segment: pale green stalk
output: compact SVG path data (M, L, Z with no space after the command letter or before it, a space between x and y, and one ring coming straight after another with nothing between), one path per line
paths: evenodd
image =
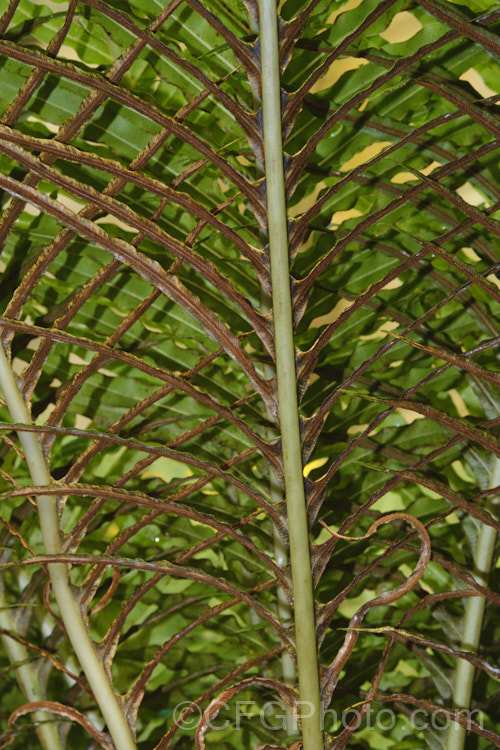
M1 634L1 639L5 652L10 662L15 668L16 678L22 693L28 702L38 702L44 700L44 698L39 681L31 664L29 655L26 646L5 634ZM36 731L41 744L44 750L62 750L62 745L58 734L57 727L47 712L36 711L31 715L36 724ZM16 634L16 626L10 612L2 590L0 588L0 628Z
M281 435L282 443L294 605L294 614L301 715L304 750L322 750L323 745L314 604L307 515L305 498L300 436L290 286L286 209L281 128L280 79L278 44L278 20L275 0L259 0L262 74L262 99L269 236L271 259L273 313L275 332L276 360Z
M277 612L279 620L285 626L289 625L293 619L293 611L282 587L280 585L277 590ZM286 649L281 656L282 676L283 682L289 686L295 686L297 679L297 672L294 661ZM288 549L276 527L274 527L273 534L274 557L277 563L283 568L287 567L289 560ZM274 507L283 502L283 492L281 486L272 471L270 471L270 502ZM297 725L292 715L284 703L282 706L285 717L284 727L288 736L297 732Z
M480 585L487 586L489 576L494 560L494 553L497 534L496 530L489 525L481 524L476 544L474 559L474 578ZM467 598L460 650L476 653L480 644L482 624L485 605L485 598L481 596ZM453 703L455 710L469 709L471 704L475 666L460 658L457 665L455 676L453 694ZM466 736L466 727L452 721L448 729L445 750L463 750ZM493 467L490 479L490 487L497 487L500 483L500 460L493 456ZM497 495L487 504L487 508L493 516L498 517L500 499ZM467 719L467 713L462 713L463 717Z
M289 561L288 549L275 525L273 526L273 534L274 559L283 569L288 565ZM277 590L277 613L280 622L286 626L290 624L293 619L292 609L283 589L280 585ZM297 679L297 674L295 664L290 654L285 650L281 656L282 674L283 682L289 686L295 686ZM271 504L276 507L280 506L283 502L283 490L273 471L269 468L269 499ZM285 714L284 726L288 736L297 732L297 725L287 706L283 703L282 707ZM262 291L261 302L266 313L272 309L272 300L266 292ZM276 374L274 367L268 364L264 364L262 368L264 379L272 379ZM275 428L268 428L267 433L267 438L270 442L278 437ZM268 418L273 418L268 410L267 410Z
M289 686L294 686L297 679L297 674L294 661L286 649L281 656L282 676L283 682ZM287 625L293 618L292 608L284 593L283 589L279 587L277 593L277 610L279 621L283 624ZM284 568L288 563L288 550L275 527L274 532L274 553L276 562ZM292 715L285 704L283 702L282 707L285 719L284 725L287 735L293 735L297 730L297 725ZM271 502L273 502L273 492L271 489ZM281 495L281 487L278 486L279 495ZM274 481L277 483L273 476Z
M67 565L63 563L49 563L47 566L52 587L68 636L102 713L117 750L135 750L135 744L130 729L119 702L92 641L79 606L72 592ZM0 344L0 383L11 418L16 423L30 425L31 421L26 405L18 389L15 378L2 346ZM52 555L62 553L61 540L58 521L56 499L48 495L38 495L37 504L42 536L46 553ZM40 486L51 485L51 479L41 446L35 434L19 430L18 434L22 445L33 484Z

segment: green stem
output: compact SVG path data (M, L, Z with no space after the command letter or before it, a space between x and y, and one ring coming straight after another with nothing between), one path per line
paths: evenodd
M15 668L16 678L22 693L28 702L38 702L45 700L39 681L31 664L29 655L25 646L6 634L1 634L1 640L9 661ZM44 750L63 750L56 725L46 712L36 711L31 715L36 724L36 731L41 744ZM0 588L0 628L16 634L16 626L10 612L2 590Z
M289 562L288 548L282 538L276 526L273 526L273 535L274 559L284 570ZM277 590L277 613L280 622L287 627L293 619L293 614L291 606L282 587L280 585ZM285 650L281 656L282 674L283 682L288 686L294 686L297 681L297 673L295 664L289 652ZM269 499L271 504L276 507L281 507L284 499L282 486L270 467L269 472ZM282 709L285 713L285 729L288 736L297 733L297 725L287 706L283 702ZM268 293L262 290L261 295L261 301L262 309L267 313L272 310L272 299ZM262 365L262 375L267 381L276 376L275 368L267 363ZM275 441L278 436L275 427L270 427L266 432L268 442ZM267 415L271 423L272 415L267 408ZM265 233L261 231L261 239Z
M291 686L295 685L297 678L297 674L294 662L289 652L285 650L281 656L282 676L283 681L286 685ZM279 621L286 626L293 616L292 609L288 601L282 588L279 587L277 593L277 610ZM274 532L274 554L276 562L284 568L288 563L288 549L285 545L278 532L275 527ZM292 735L297 731L297 727L294 718L284 703L282 709L285 713L285 723L284 725L287 735ZM281 495L281 487L278 485L274 496ZM271 486L271 500L273 503L273 489ZM272 481L277 482L273 475Z
M474 559L474 578L480 585L487 586L489 576L494 560L494 553L497 534L495 529L485 524L481 524L476 544ZM480 642L483 617L485 606L485 598L481 596L467 598L460 650L477 653ZM463 659L458 662L455 675L453 695L453 704L455 709L469 709L471 704L475 669L473 665ZM454 721L448 728L445 750L463 750L466 736L466 728ZM500 460L493 456L493 467L490 479L490 487L497 487L500 483ZM500 498L497 496L490 499L487 508L493 516L497 517Z
M282 139L280 73L278 43L278 20L275 0L259 0L262 73L262 99L269 238L271 261L273 311L275 334L276 364L283 459L293 592L297 664L302 721L303 750L322 750L323 745L314 604L308 526L303 477L292 317Z
M72 592L67 565L63 563L49 563L47 566L52 587L68 636L102 713L117 750L135 750L135 744L128 723L91 638L78 603ZM2 346L0 344L0 383L11 418L16 423L30 425L31 421L26 405L18 389L15 378ZM51 555L60 554L62 549L55 498L47 495L38 495L37 504L41 530L46 553ZM51 485L51 479L41 446L35 434L19 430L18 434L22 445L33 484L40 486Z

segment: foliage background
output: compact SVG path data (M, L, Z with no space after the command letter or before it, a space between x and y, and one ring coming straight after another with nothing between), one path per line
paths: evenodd
M0 158L3 337L50 463L68 554L80 556L71 574L95 640L126 705L141 748L194 747L194 728L173 720L175 705L194 702L203 709L225 688L249 677L238 696L250 704L236 732L234 700L224 709L229 728L206 734L207 745L233 749L293 742L286 728L272 732L254 717L275 692L255 679L295 679L281 648L286 641L293 656L289 574L276 389L263 165L257 9L253 1L76 0L52 2L0 2ZM404 511L427 525L433 557L414 589L392 603L368 610L363 627L405 629L362 633L334 692L332 707L339 713L367 697L376 712L388 704L397 712L397 724L386 731L361 729L339 735L341 723L325 727L340 747L443 748L443 732L412 730L407 716L416 705L452 708L452 684L466 598L474 592L488 598L473 702L483 726L469 737L470 749L498 746L498 668L499 624L496 563L487 589L472 578L480 523L495 527L495 490L499 486L498 393L499 232L498 3L485 0L463 3L432 0L351 0L347 3L288 0L281 4L283 119L292 285L304 460L323 668L333 662L358 607L402 583L416 565L419 543L401 518L362 542L338 540L317 522L359 538L382 513ZM103 728L66 640L40 564L5 568L2 586L48 700L63 700ZM2 563L25 561L43 551L27 468L2 408ZM7 717L23 703L12 666L2 656L2 745L36 747L36 735L26 716L9 726ZM59 717L69 748L89 747L86 730Z

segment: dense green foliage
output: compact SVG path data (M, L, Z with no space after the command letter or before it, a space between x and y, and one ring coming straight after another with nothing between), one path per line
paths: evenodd
M247 750L261 745L290 746L299 738L275 704L279 682L295 685L294 665L282 655L284 644L294 661L293 596L287 564L287 531L277 397L264 169L257 3L251 0L0 0L0 237L3 267L0 319L4 340L50 466L72 582L96 644L137 734L138 748L194 748L199 710L181 716L178 705L206 708L220 693L227 702L204 737L207 747ZM451 709L456 653L474 648L462 639L463 612L473 593L487 599L479 656L461 655L478 669L471 702L478 711L465 747L481 750L500 745L497 659L500 628L497 561L486 585L476 582L474 561L482 525L499 530L494 491L500 484L498 425L498 357L500 296L499 93L500 6L491 0L448 2L437 0L285 0L281 5L282 109L297 377L323 694L328 708L324 731L333 748L444 748L446 715L423 729L411 723L412 710ZM87 719L104 729L50 594L30 476L3 401L0 452L2 588L46 701L64 703L75 711L57 716L64 747L89 748ZM26 702L5 652L1 658L0 747L39 747L29 715L11 714ZM363 628L334 688L328 669L343 644L350 623ZM404 588L426 541L408 515L425 525L432 544L431 560L409 592ZM342 711L364 704L374 729L342 722ZM321 522L349 537L361 537L383 513L400 514L360 541L336 538ZM403 594L372 608L366 603L401 586ZM105 731L92 739L92 747L112 747ZM391 707L392 722L377 722L377 712Z

